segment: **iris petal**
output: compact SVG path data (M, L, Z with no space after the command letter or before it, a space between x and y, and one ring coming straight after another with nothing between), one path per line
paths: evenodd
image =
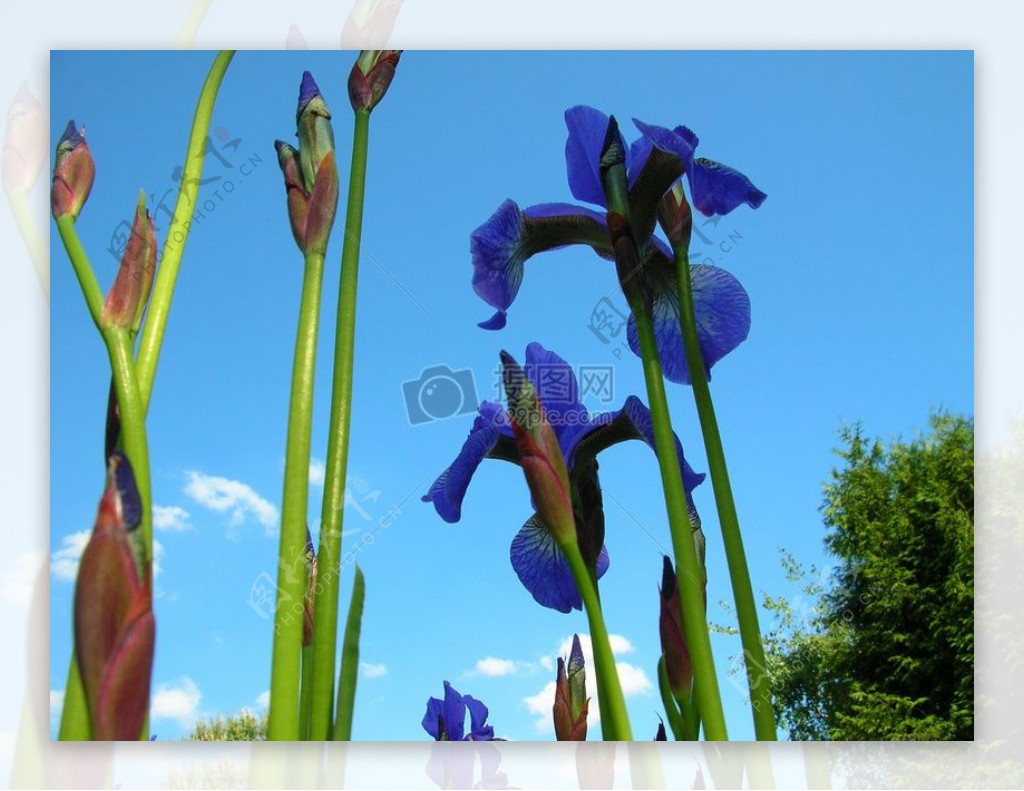
M582 608L582 601L566 558L541 518L535 514L524 525L512 541L510 552L511 563L520 580L537 602L543 606L565 613ZM597 572L599 579L610 565L606 549L602 548L597 564Z
M465 695L463 699L469 711L471 724L469 734L465 737L470 740L484 741L493 740L494 736L493 727L485 724L489 713L488 709L485 704L469 695Z
M753 185L749 178L737 170L705 158L696 158L687 173L694 206L705 216L728 214L744 202L753 209L758 208L766 198L766 194Z
M580 105L566 110L564 115L568 133L565 149L568 182L573 196L579 200L603 206L605 205L605 196L600 174L600 161L609 122L608 116L592 107Z
M443 707L445 722L447 727L449 741L462 741L464 733L466 706L463 696L452 687L449 682L444 681L445 695Z
M645 139L651 144L656 147L674 154L679 158L684 165L688 167L693 158L695 142L691 144L689 136L682 135L676 130L671 130L655 125L648 124L633 118L634 123Z
M481 406L469 435L455 460L436 480L426 495L421 498L424 502L432 502L437 512L446 522L453 523L460 520L463 499L471 479L480 463L495 447L502 436L511 437L512 431L503 420L504 409L500 404L484 401Z
M526 375L534 386L550 423L560 444L564 448L563 437L577 426L584 425L589 417L585 407L580 403L578 382L571 365L558 355L544 348L541 344L534 342L528 345L526 352Z

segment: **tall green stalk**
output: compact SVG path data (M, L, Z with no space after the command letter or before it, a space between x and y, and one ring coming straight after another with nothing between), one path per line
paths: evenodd
M632 741L632 733L607 629L605 624L596 586L576 543L570 542L561 546L570 566L573 576L581 595L588 620L597 679L598 695L601 711L602 736L607 741Z
M348 200L343 243L337 316L332 399L318 553L318 581L314 614L313 650L314 674L311 720L311 739L326 740L331 736L335 657L337 644L339 583L353 382L358 271L367 161L370 110L357 110L355 114L355 123Z
M721 439L697 334L688 253L684 245L673 242L678 284L680 321L689 372L703 436L735 602L751 700L755 732L757 740L776 740L777 734L755 601Z
M336 719L332 736L335 741L347 741L351 739L352 725L354 717L354 703L358 674L361 628L365 597L365 581L361 569L356 565L352 593L344 635L341 666L339 676Z
M724 740L728 738L703 603L702 586L703 578L693 541L692 528L670 416L656 340L649 310L635 299L630 302L636 322L655 438L656 452L659 462L680 589L680 599L686 638L696 680L695 689L704 723L706 737L710 740Z
M305 581L307 513L315 363L324 260L322 255L313 253L306 256L292 379L286 448L277 579L277 601L275 610L268 732L268 739L293 741L299 738L299 696L303 613L302 609Z
M159 262L137 355L137 370L144 411L148 409L155 374L178 272L191 225L205 158L205 152L214 105L221 82L235 51L222 51L216 56L202 88L194 116L186 153L173 218L164 241L163 256Z

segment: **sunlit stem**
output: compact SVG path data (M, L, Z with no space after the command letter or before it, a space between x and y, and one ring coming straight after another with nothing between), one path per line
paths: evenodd
M191 226L201 180L213 109L219 88L234 52L222 51L216 56L200 93L187 146L173 218L168 229L153 285L144 328L141 335L137 357L137 371L144 411L148 409L156 369L182 256Z
M306 256L293 369L285 458L277 581L277 604L275 610L268 730L268 739L293 741L299 738L299 711L300 659L303 623L302 604L306 577L306 554L307 514L315 363L324 261L323 256L315 253Z
M568 541L560 546L567 559L575 581L580 592L588 620L596 672L603 738L608 741L632 741L632 734L619 678L595 583L576 544Z
M649 308L634 298L631 304L636 323L658 457L675 559L685 634L696 681L696 690L704 720L706 737L711 740L724 740L728 738L704 609L702 589L703 578L692 536L693 531L671 422L658 350Z
M57 228L73 268L94 325L99 329L100 321L104 300L103 293L97 281L87 255L80 241L75 228L74 220L69 213L56 219Z
M756 738L760 740L776 740L777 734L755 601L720 434L698 339L688 253L684 244L673 243L678 283L681 326L688 368L704 441L735 603L748 680Z
M356 111L347 209L344 232L336 325L333 385L318 553L319 574L314 613L314 678L311 726L311 739L327 741L331 736L335 659L337 644L339 584L353 383L358 272L367 162L370 111Z

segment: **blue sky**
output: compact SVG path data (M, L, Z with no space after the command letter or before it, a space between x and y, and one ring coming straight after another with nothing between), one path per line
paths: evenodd
M781 546L806 563L825 564L819 508L840 426L859 419L874 436L912 435L934 407L973 413L973 63L971 53L562 53L406 52L387 98L373 114L360 286L346 549L355 548L394 507L399 512L357 552L368 582L354 738L420 740L424 704L446 680L488 704L497 734L514 739L552 738L544 693L559 648L574 631L586 632L586 617L541 609L521 586L508 563L508 545L531 509L521 473L510 465L485 461L472 482L459 524L447 525L419 497L456 454L472 422L472 414L412 424L404 395L419 392L424 370L444 365L481 398L495 398L497 352L503 347L519 358L535 339L576 365L611 366L614 390L610 404L591 394L585 401L593 410L617 409L630 393L646 399L639 362L616 338L605 344L590 328L591 311L604 297L624 311L611 264L580 248L533 258L505 330L491 334L474 326L493 312L471 290L468 236L508 196L522 204L573 200L565 180L563 110L582 103L616 114L630 138L632 117L667 126L685 123L701 137L701 154L741 169L770 196L758 211L743 208L701 229L700 260L724 267L741 280L753 303L751 337L714 369L713 385L755 589L795 598L777 558ZM302 268L288 225L273 139L292 139L299 78L309 68L332 110L344 185L352 128L345 88L352 52L241 52L227 73L213 118L215 157L208 157L200 197L205 206L187 245L148 422L159 552L154 730L166 739L183 735L193 717L257 707L269 684L271 628L251 596L262 575L274 573L289 382ZM54 52L51 62L51 149L69 117L85 125L99 173L77 227L104 290L112 282L118 261L106 250L141 187L171 209L195 100L213 54ZM59 702L70 651L72 572L102 486L101 446L108 377L105 354L53 229L51 337L51 697ZM669 541L655 455L640 443L626 443L601 455L611 568L601 583L606 619L620 652L634 735L653 737L660 705L654 688L660 556ZM316 460L325 455L341 220L327 256L313 448ZM717 601L731 596L709 482L694 492L707 535L710 617L727 621ZM739 639L713 639L732 738L752 737L745 694L727 676ZM691 392L670 386L674 423L694 469L706 470ZM309 521L318 523L321 490L313 480ZM155 210L160 242L168 222Z

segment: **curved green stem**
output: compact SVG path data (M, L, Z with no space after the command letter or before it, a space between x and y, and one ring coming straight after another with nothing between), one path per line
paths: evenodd
M337 713L332 736L335 741L350 741L351 737L358 672L360 647L361 626L365 597L365 584L363 572L356 565L352 593L343 641L341 666L339 676L337 703Z
M690 740L684 728L684 722L675 699L672 695L665 665L664 657L660 657L658 664L658 684L659 692L669 725L676 741Z
M310 712L310 706L312 698L312 644L302 646L301 655L300 713L299 717L300 725L300 740L309 740Z
M635 301L631 306L636 322L655 438L656 451L659 462L680 589L680 598L686 637L696 680L696 690L704 720L706 737L711 740L724 740L728 738L704 609L702 592L703 574L698 561L692 535L692 527L670 417L656 340L649 309Z
M595 584L576 544L570 543L561 547L567 559L583 601L587 615L594 658L601 715L602 733L605 740L632 741L632 733L617 670Z
M87 255L80 241L75 228L75 222L71 215L64 215L56 220L57 228L84 296L91 318L98 329L104 300L103 293L97 281Z
M165 239L162 256L159 260L137 358L137 368L144 409L148 409L152 387L177 276L192 220L197 198L214 104L221 82L233 56L234 51L222 51L217 55L205 81L197 104L187 148L174 215Z
M277 583L278 592L275 612L268 731L270 740L297 740L299 736L299 705L300 655L303 616L302 607L305 582L307 513L315 363L324 259L321 254L306 255L291 388L282 501Z
M679 291L680 321L689 372L703 436L735 602L748 679L756 738L760 740L776 740L777 734L755 601L722 443L699 343L694 309L688 252L682 245L673 245Z
M48 306L50 302L50 277L49 260L43 240L28 205L28 190L18 188L8 193L8 197L14 219L33 264Z
M92 739L92 729L84 689L78 668L76 654L73 646L66 685L58 734L58 739L62 741L87 741Z
M319 540L318 563L319 574L314 613L314 687L311 724L311 738L318 741L330 738L334 697L334 673L338 623L339 583L353 381L358 271L366 173L370 112L356 111L348 200L343 243L337 316L332 399Z

